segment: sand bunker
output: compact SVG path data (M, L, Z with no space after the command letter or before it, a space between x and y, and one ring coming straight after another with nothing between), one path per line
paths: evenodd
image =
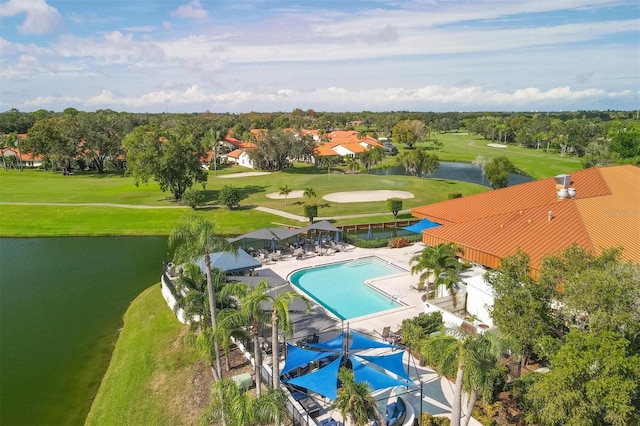
M267 194L266 197L272 199L284 199L301 198L305 195L303 190L293 190L295 191L291 191L285 198L285 195L276 192Z
M383 190L372 190L370 191L358 191L338 192L325 195L323 198L328 201L338 203L363 202L380 201L384 201L390 198L397 198L406 199L415 198L412 193L405 191Z
M487 146L497 148L507 148L507 145L495 143L488 143Z
M258 176L271 174L268 172L243 172L241 173L236 173L225 175L218 176L218 178L238 178L245 177Z

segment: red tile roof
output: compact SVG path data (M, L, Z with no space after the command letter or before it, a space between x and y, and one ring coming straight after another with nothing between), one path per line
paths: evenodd
M576 196L570 199L558 199L555 178L549 178L474 195L419 207L412 210L413 215L421 218L425 217L444 226L429 229L423 232L423 243L434 246L440 243L455 242L465 249L465 258L490 267L497 267L503 257L513 253L519 248L529 254L535 276L543 256L558 252L574 243L598 254L603 249L619 245L623 247L623 258L640 264L640 168L629 165L581 170L571 174L571 187L576 189Z

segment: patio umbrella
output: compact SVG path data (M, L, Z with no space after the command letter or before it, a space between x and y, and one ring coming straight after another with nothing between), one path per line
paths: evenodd
M336 231L335 232L335 240L336 242L340 242L340 236L341 238L340 231L338 230Z
M276 249L276 242L275 238L272 238L271 243L271 250L273 253Z
M300 234L297 234L296 237L296 248L299 248L301 243L301 241Z
M369 240L373 239L373 232L372 227L373 226L369 225L366 239Z
M318 234L317 245L320 246L322 245L322 237L323 237L321 233Z

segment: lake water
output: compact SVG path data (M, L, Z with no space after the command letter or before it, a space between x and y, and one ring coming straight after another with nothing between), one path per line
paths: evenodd
M163 261L167 255L167 243L164 237L76 237L70 238L0 238L0 399L2 406L0 413L0 425L82 425L110 359L112 348L122 324L122 317L131 301L149 286L159 282Z
M481 168L469 163L447 162L441 162L438 171L429 177L436 178L458 180L482 185L489 186L487 178L482 176ZM394 166L387 170L377 169L372 171L373 174L382 175L388 174L395 175L405 175L405 169L401 166ZM509 177L509 186L531 181L534 179L527 175L515 173L511 173Z

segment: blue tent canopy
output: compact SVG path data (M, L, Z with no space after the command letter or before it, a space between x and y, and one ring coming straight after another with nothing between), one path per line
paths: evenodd
M405 227L403 227L403 229L419 234L425 229L441 226L440 224L433 222L426 218L423 218L422 220L412 225Z
M325 352L315 351L295 346L287 343L287 356L285 365L280 373L282 375L299 367L304 366L313 361L331 356L332 352Z
M236 254L228 252L218 252L209 254L210 260L211 268L215 268L220 269L228 273L240 272L260 267L261 263L247 253L243 249L238 249ZM202 256L196 263L204 274L205 271L204 256Z
M404 351L400 351L389 355L369 356L362 355L358 355L359 357L384 369L408 381L412 381L411 380L405 369L402 358L403 358Z
M351 337L351 343L349 346L349 350L365 349L376 348L394 348L398 346L390 344L371 339L360 334L352 331L350 331Z
M406 386L413 383L403 380L399 380L391 377L386 374L364 364L353 357L350 357L352 364L353 371L356 382L367 382L373 391L395 386Z
M337 393L337 377L339 368L342 360L342 355L326 366L320 369L308 374L285 381L287 383L305 388L326 397L331 400L335 400Z
M345 333L343 333L338 336L330 340L320 343L307 344L307 346L320 349L336 351L343 351L343 344L345 337Z

